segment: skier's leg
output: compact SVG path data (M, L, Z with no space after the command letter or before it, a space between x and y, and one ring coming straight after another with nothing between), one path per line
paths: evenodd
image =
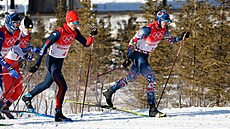
M114 93L121 88L126 86L128 83L129 82L133 82L137 77L140 73L138 71L136 66L134 65L136 64L133 64L130 69L128 76L126 78L122 78L119 80L112 86L104 92L103 93L104 97L105 96L107 104L111 107L113 107L112 98L113 93Z
M53 81L53 80L49 72L50 71L47 71L45 79L42 83L38 84L34 89L27 94L22 97L22 99L25 103L30 112L34 112L34 109L31 102L32 98L43 91L50 87Z
M5 103L10 97L13 93L14 92L9 92L12 88L13 87L13 83L15 79L9 75L5 75L2 77L4 85L4 90L5 88L4 92L1 97L0 104L0 109L2 109L4 107ZM5 70L4 68L3 73L6 73L6 69Z
M19 83L22 81L22 77L21 74L19 74L20 78L21 79L13 79L14 81L13 80L12 88L14 88L14 92L13 90L12 93L12 94L9 94L6 96L7 100L5 103L4 108L3 106L3 110L5 110L4 114L10 119L14 119L14 116L10 113L9 108L12 104L13 103L16 101L21 94L22 92L22 83ZM4 85L8 83L6 79L4 77L3 79ZM18 68L18 67L14 69L16 69L18 73L20 73ZM11 91L9 92L10 93L11 93Z
M147 60L143 59L140 59L138 67L139 69L140 67L140 71L143 76L144 77L145 77L148 82L147 91L148 102L150 106L149 112L149 116L152 117L156 117L158 115L162 117L166 116L165 114L158 111L156 107L155 101L155 97L154 92L156 85L156 78L154 74L152 69Z
M52 85L53 79L51 75L51 70L50 70L52 65L54 62L50 56L48 55L46 59L46 66L48 70L46 74L45 80L41 83L37 85L34 89L27 94L23 96L22 100L26 103L27 107L28 108L30 112L34 112L34 109L31 103L32 98L38 94L42 92L48 88Z
M55 117L55 121L57 122L65 120L67 120L71 121L71 119L64 116L62 112L62 105L64 100L65 94L68 88L67 87L66 81L65 80L63 76L61 71L61 67L57 67L56 65L52 65L51 69L51 73L52 77L58 86L59 87L58 92L56 98L56 107L55 112L56 110Z
M62 104L64 100L65 94L67 90L67 85L65 80L63 76L61 71L56 68L53 68L52 71L52 76L54 80L58 86L59 88L56 98L56 107L57 109L61 109L62 108Z

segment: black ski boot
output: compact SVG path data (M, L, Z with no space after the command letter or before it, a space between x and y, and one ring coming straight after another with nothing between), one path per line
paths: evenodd
M10 119L14 119L14 117L10 112L8 107L7 106L3 108L4 112L3 113Z
M5 104L3 101L3 99L0 99L0 109L4 109L3 108Z
M5 111L3 113L10 119L14 119L14 117L9 110L9 108L12 104L12 102L8 100L8 102L7 100L3 107L3 111Z
M159 117L157 118L162 117L167 117L167 115L157 110L157 108L150 108L149 113L149 117Z
M0 113L0 120L6 119L5 118L5 117L1 115L3 114Z
M55 109L56 113L55 114L55 122L60 122L65 121L72 122L72 119L70 118L65 117L62 112L61 110L57 109Z
M104 97L105 96L107 104L111 107L113 107L112 98L113 93L116 93L114 92L110 89L107 89L107 90L103 92Z
M22 99L25 103L27 107L29 112L34 112L35 110L32 105L31 101L32 99L32 95L31 94L27 94L23 96Z

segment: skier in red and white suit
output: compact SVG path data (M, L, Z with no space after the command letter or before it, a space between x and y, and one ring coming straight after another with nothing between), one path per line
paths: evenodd
M46 40L42 46L37 59L36 63L29 71L33 73L37 71L41 63L42 57L49 47L50 49L48 53L49 53L46 59L46 66L48 70L46 74L46 77L44 81L36 86L34 89L27 94L23 96L22 100L26 103L28 109L33 113L34 109L31 103L32 98L46 89L49 88L54 81L58 85L59 89L56 98L55 121L59 122L60 121L71 121L71 119L64 116L62 112L62 106L64 99L65 94L67 90L67 85L61 70L63 65L64 59L67 55L69 49L74 40L78 40L83 46L88 47L93 43L94 37L97 33L97 28L93 28L91 31L90 35L87 40L82 36L80 32L77 28L79 23L80 18L79 20L78 13L74 10L66 12L66 22L62 27L58 27Z
M130 58L133 62L133 64L130 69L128 76L124 78L122 78L118 81L106 91L102 93L106 97L106 101L109 106L113 107L113 104L111 99L113 94L114 93L119 89L126 86L129 82L133 82L140 74L148 81L147 90L148 102L150 106L149 115L151 117L155 117L156 115L165 116L167 116L165 114L158 111L155 105L154 95L154 91L156 84L156 78L151 67L148 62L148 58L150 53L157 47L159 42L165 37L167 39L168 43L172 44L182 40L182 38L180 37L172 37L169 32L168 27L167 25L170 20L169 14L164 10L162 10L157 13L156 20L152 23L150 23L139 30L131 40L129 44L127 58L128 56L128 60L126 60L123 64L124 67L126 67L131 63ZM187 32L183 32L182 35L183 35Z
M5 104L4 107L1 107L5 110L8 110L12 103L18 99L22 92L22 83L20 83L22 80L22 75L20 74L19 65L18 67L19 63L18 62L20 57L14 52L15 50L16 49L11 49L4 58L7 63L11 65L19 74L20 78L18 79L16 79L7 74L3 76L3 80L5 91L7 94L3 97L5 97L4 100ZM18 44L21 49L22 49L23 53L25 53L30 52L33 48L33 47L29 42L31 37L30 36L30 31L32 30L33 26L32 20L26 16L27 17L23 18L19 27L20 31L20 37L18 40L19 44ZM8 118L12 119L14 118L13 115L9 114L6 114ZM8 71L7 69L3 67L3 69L2 67L3 73L8 73Z
M0 69L0 73L2 73L2 67L6 69L9 73L9 75L13 77L14 78L19 79L20 77L17 71L9 64L5 61L4 56L12 49L14 49L14 52L22 58L24 59L24 54L20 48L18 44L19 44L18 40L20 36L20 31L18 27L20 26L20 18L18 14L16 13L12 13L14 14L6 14L5 19L5 24L4 26L0 28L0 52L1 50L0 57L0 64L1 68ZM7 94L8 94L8 90L6 88L5 90L1 97L0 98L0 109L2 109L4 104L5 104L4 100ZM2 89L2 76L0 76L0 85ZM0 117L0 119L4 119L4 117Z

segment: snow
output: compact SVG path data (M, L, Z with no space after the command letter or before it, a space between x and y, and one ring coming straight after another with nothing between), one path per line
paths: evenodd
M158 118L142 117L119 111L113 110L111 111L107 109L100 111L88 112L84 111L83 117L80 117L80 114L68 114L67 116L72 118L74 122L54 122L53 118L40 117L34 116L28 117L25 115L17 119L11 120L8 119L4 120L0 120L0 123L15 123L11 126L0 127L0 128L11 129L29 129L33 128L40 129L47 129L52 128L59 129L63 128L68 129L124 129L182 129L230 129L230 107L211 107L207 108L203 107L191 107L189 108L178 108L164 109L160 111L166 113L171 117L167 118ZM144 114L148 114L148 109L136 110Z

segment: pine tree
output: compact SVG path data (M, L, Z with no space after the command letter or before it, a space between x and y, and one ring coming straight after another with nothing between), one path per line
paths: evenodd
M228 74L222 69L227 69L227 60L222 58L227 56L226 48L225 39L221 42L224 43L220 45L220 33L225 32L225 30L221 29L221 25L215 23L220 23L220 19L216 21L213 19L217 19L216 14L218 11L216 7L212 5L208 2L200 2L188 1L185 7L183 12L187 12L179 16L178 30L183 29L192 31L192 36L186 43L183 47L181 54L181 59L177 62L176 70L180 76L178 78L183 80L180 91L182 91L184 98L189 98L189 106L206 106L213 103L213 99L218 106L222 100L223 103L223 100L221 96L225 96L227 82L225 76ZM230 26L226 25L225 27L227 28ZM219 51L221 47L223 50Z
M65 4L66 4L65 0L58 0L57 7L55 9L55 17L57 18L56 25L57 26L62 26L66 19L65 20L65 15L68 9Z

